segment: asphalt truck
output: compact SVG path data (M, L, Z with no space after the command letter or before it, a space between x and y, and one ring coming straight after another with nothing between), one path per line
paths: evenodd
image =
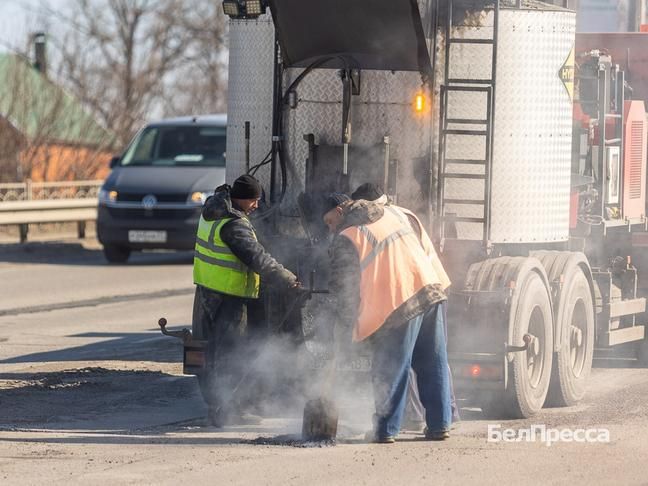
M641 80L646 67L629 69L636 39L613 52L606 49L604 38L577 38L574 12L553 4L526 0L224 0L223 9L230 16L227 149L227 180L246 172L256 174L267 190L265 205L254 220L271 251L313 287L327 286L326 231L319 219L318 197L331 191L351 191L364 182L379 183L393 201L418 213L427 223L453 283L449 296L449 353L457 393L472 400L486 412L513 417L529 417L545 406L570 406L584 397L595 351L628 345L644 363L648 360L645 327L646 297L642 294L638 268L646 241L647 124L642 88L631 83ZM288 328L313 351L328 322L317 313L324 296L315 296L290 314ZM272 330L291 308L268 288L258 316ZM185 366L188 372L203 374L200 336L186 339Z

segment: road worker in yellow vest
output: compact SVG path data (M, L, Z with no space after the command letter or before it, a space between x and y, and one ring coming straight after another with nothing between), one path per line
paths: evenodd
M205 202L199 222L194 255L193 278L196 285L193 316L193 328L197 338L208 341L206 371L198 377L204 397L209 409L208 418L211 425L220 426L241 420L241 411L237 409L233 394L237 384L245 372L244 367L249 361L249 355L245 355L246 325L246 301L258 298L261 278L267 284L279 289L299 291L301 288L295 275L278 263L257 240L256 233L248 217L257 208L262 192L260 183L250 175L243 175L234 181L232 186L225 185L217 188L214 194Z
M418 236L407 221L381 204L364 200L351 201L333 193L328 197L323 219L331 232L335 234L331 247L331 274L329 288L336 301L337 320L350 324L354 341L366 341L372 351L372 380L375 404L374 427L368 438L376 443L393 443L400 430L405 405L410 366L416 371L421 399L426 411L426 439L443 440L448 437L451 423L450 389L444 326L445 289L451 284L441 265L433 265Z

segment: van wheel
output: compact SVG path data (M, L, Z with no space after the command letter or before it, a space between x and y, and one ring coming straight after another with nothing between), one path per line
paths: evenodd
M131 249L127 247L118 246L114 245L105 245L103 248L103 252L105 257L108 262L113 263L125 263L128 259L131 253Z

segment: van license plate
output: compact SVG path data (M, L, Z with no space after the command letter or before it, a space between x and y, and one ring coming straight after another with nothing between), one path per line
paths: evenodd
M129 230L128 234L128 238L129 242L134 243L165 243L167 240L167 231L156 231L134 230Z

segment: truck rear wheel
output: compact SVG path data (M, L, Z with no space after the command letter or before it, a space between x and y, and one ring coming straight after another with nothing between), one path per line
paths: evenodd
M531 338L527 350L514 352L512 360L509 364L509 381L506 394L506 405L511 415L518 418L527 418L538 412L544 404L547 394L551 375L553 340L553 321L551 301L545 282L540 274L531 269L522 280L516 307L511 311L512 344L522 343L527 333Z
M553 345L553 317L548 281L544 267L538 258L529 257L501 257L471 265L466 281L467 288L478 291L498 291L511 288L510 307L506 313L508 319L501 323L504 328L492 330L500 333L509 346L523 346L526 334L530 340L527 351L513 351L506 353L507 379L505 388L500 391L490 391L481 393L478 400L484 414L492 418L525 418L531 416L542 408L547 394L551 373Z
M549 280L552 284L552 290L554 309L554 351L551 381L545 405L561 407L574 405L583 398L591 370L594 344L595 321L591 280L589 265L585 255L578 252L556 251L538 251L532 253L545 267Z
M594 311L592 297L589 283L582 270L578 269L565 283L563 295L564 314L557 326L561 326L559 349L554 356L554 364L548 400L548 405L557 406L571 406L579 402L585 394L587 381L591 372L594 342Z

